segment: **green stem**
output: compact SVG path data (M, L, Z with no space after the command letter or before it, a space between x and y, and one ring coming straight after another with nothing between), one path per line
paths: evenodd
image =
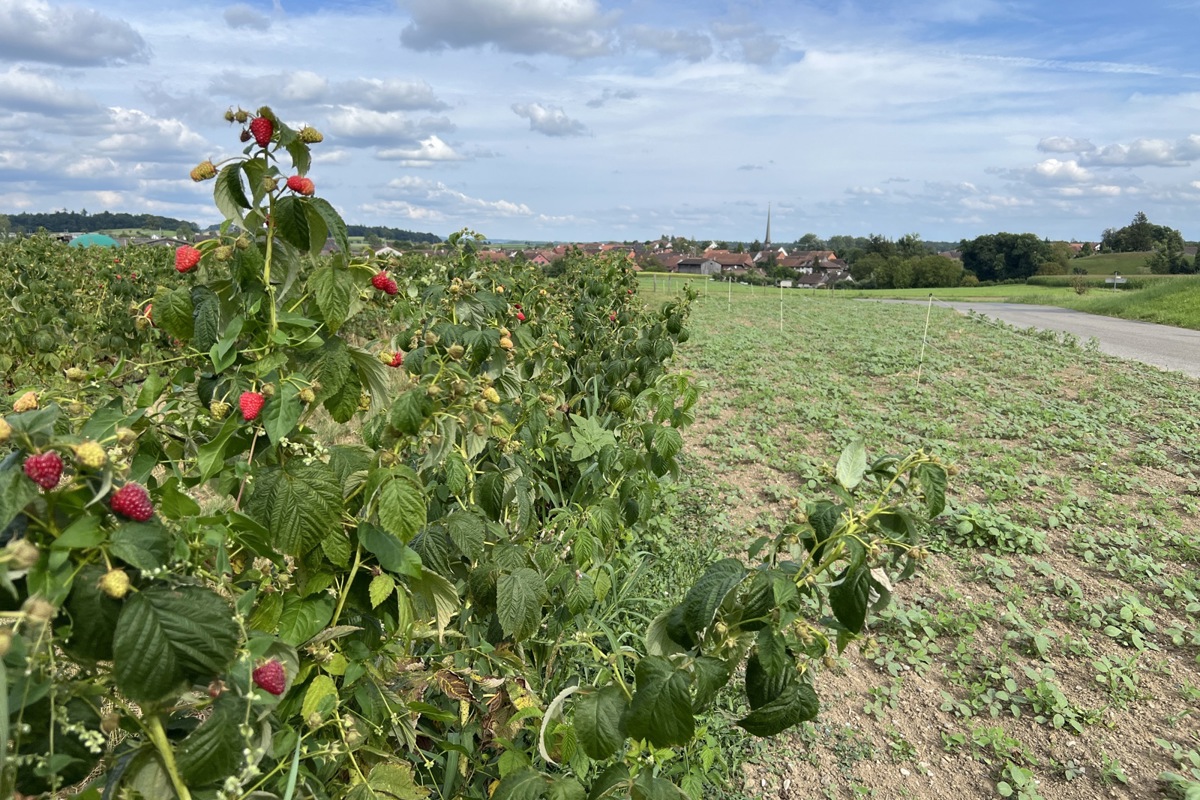
M275 297L274 288L271 283L271 267L273 255L274 225L274 196L269 194L268 204L269 219L267 233L266 251L264 260L263 277L264 285L266 289L269 303L269 315L268 342L272 342L277 328Z
M167 739L160 716L153 714L143 720L151 741L154 745L163 761L163 765L180 800L191 800L191 795L178 770L170 744Z
M362 561L362 550L361 546L357 546L355 552L355 556L353 565L340 593L338 603L331 622L329 623L330 627L337 625L340 615L343 610L357 572L361 565Z

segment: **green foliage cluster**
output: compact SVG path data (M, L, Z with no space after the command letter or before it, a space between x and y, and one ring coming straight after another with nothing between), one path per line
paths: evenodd
M155 351L155 343L139 333L139 324L145 328L144 300L155 288L175 274L171 265L172 251L162 248L70 248L44 233L0 242L0 299L11 311L0 331L0 387L7 393L34 382L44 385L48 377L70 368L90 370L101 365L112 366L122 359Z
M843 649L923 557L922 530L945 504L946 470L925 453L869 460L861 441L847 447L834 473L836 500L816 501L742 560L719 560L639 637L626 628L639 617L621 590L638 561L633 548L655 523L699 397L694 384L666 367L688 332L687 298L647 309L625 260L575 257L552 284L533 268L477 260L478 236L450 236L453 258L380 276L377 265L347 257L313 258L330 235L348 254L346 225L325 200L288 191L283 178L308 173L312 132L293 130L263 107L273 135L219 166L213 198L226 218L219 238L202 244L201 264L155 290L152 321L176 353L140 367L141 381L96 396L68 387L57 402L23 396L0 430L11 451L0 469L0 523L8 543L0 560L0 600L4 605L1 740L14 748L0 770L0 793L44 794L91 779L81 795L204 798L669 798L702 793L704 773L676 756L698 736L697 717L737 674L748 709L738 723L755 736L777 733L818 713L811 675L831 648ZM21 465L51 452L67 463L60 482L40 488ZM155 512L143 519L113 504L114 489L145 486ZM352 336L354 318L384 311L389 321L370 342ZM250 396L266 400L261 409L239 403Z

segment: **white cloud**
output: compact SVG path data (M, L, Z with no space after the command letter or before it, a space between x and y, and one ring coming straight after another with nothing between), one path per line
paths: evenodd
M1050 158L1038 163L1027 173L1030 180L1043 184L1060 184L1087 183L1093 181L1093 175L1073 159L1064 161L1054 158Z
M95 109L93 101L81 92L67 90L50 78L19 66L11 66L6 73L0 73L0 108L16 111L26 111L36 113L73 115L85 110Z
M712 42L706 34L692 31L664 29L643 25L635 25L622 32L622 40L643 49L650 50L664 56L694 62L701 61L711 56L713 52Z
M579 58L593 57L609 53L612 48L612 36L608 29L616 19L615 15L602 13L596 0L400 0L400 5L410 11L412 22L401 32L401 42L412 50L437 50L476 47L490 45L499 50L523 54L551 54Z
M1078 139L1071 137L1057 136L1040 139L1037 149L1043 152L1064 153L1074 153L1079 154L1093 152L1096 148L1088 139Z
M861 196L881 196L884 194L883 190L877 187L869 187L860 186L856 187L847 188L846 191L849 194Z
M345 139L383 145L394 144L398 141L414 143L433 132L453 130L453 124L445 117L413 119L399 112L381 112L355 107L343 106L329 116L329 132Z
M307 70L287 71L271 74L251 76L239 71L226 70L215 77L210 83L211 90L234 96L274 98L303 103L314 103L323 101L329 95L329 84L326 79L315 73Z
M631 100L635 99L639 96L636 91L629 89L613 89L605 87L600 96L587 101L586 105L591 108L598 108L602 107L612 100Z
M378 111L425 110L442 110L448 108L447 104L437 98L431 86L423 81L408 81L396 79L370 79L360 78L352 81L341 82L334 85L332 93L344 103L361 106Z
M271 19L246 4L236 4L225 9L223 15L227 25L231 28L245 28L264 31L271 27Z
M29 60L68 66L92 66L148 61L149 47L142 37L128 22L105 16L96 10L70 6L54 6L44 0L4 0L0 7L0 58L11 60Z
M426 205L438 206L460 212L464 210L483 212L490 216L509 217L530 217L535 214L526 204L505 200L485 200L470 196L462 192L448 187L444 183L410 176L405 176L388 182L387 188L415 200L424 200Z
M140 157L172 160L177 156L192 156L198 162L208 147L204 138L192 131L183 123L175 119L157 119L137 109L109 108L110 120L105 127L108 135L96 142L95 149L127 159Z
M531 130L553 137L577 136L585 134L587 130L583 123L569 118L563 109L555 106L544 106L538 102L528 104L514 104L510 107L518 116L529 120Z
M385 160L399 160L403 166L430 166L435 163L442 162L465 161L467 157L459 153L437 136L433 135L422 140L416 148L401 148L381 149L376 153L376 157Z
M1112 144L1086 155L1084 163L1096 166L1117 166L1122 167L1159 166L1163 167L1186 166L1194 159L1200 158L1200 136L1192 135L1184 139L1176 142L1159 139L1137 139L1129 144Z

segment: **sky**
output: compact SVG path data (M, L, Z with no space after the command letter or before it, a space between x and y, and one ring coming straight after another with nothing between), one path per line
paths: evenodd
M227 108L269 106L290 125L310 124L323 132L309 177L348 222L446 234L466 227L494 239L643 241L665 235L749 242L763 238L770 207L772 241L789 242L803 235L918 235L946 242L1002 231L1089 242L1138 213L1200 239L1200 0L776 0L657 2L646 0L252 0L179 4L160 0L0 0L0 212L74 210L152 213L208 224L219 221L209 183L192 184L187 171L205 157L218 161L240 153L239 129L223 121Z

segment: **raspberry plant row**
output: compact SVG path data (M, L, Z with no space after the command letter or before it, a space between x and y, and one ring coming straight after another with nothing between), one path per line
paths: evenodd
M351 256L343 222L307 176L314 129L295 131L266 109L229 114L250 133L242 156L192 170L193 180L214 180L214 200L227 218L219 238L184 250L151 299L140 332L175 354L136 367L137 386L64 387L63 405L34 394L4 422L10 457L0 469L0 524L10 542L0 566L1 595L9 618L4 659L15 755L0 774L4 789L30 794L57 791L99 773L90 786L162 797L426 797L680 797L674 749L690 746L699 715L735 680L749 708L737 723L755 735L771 735L817 715L812 676L829 649L845 647L919 560L923 522L942 510L947 473L924 453L869 462L861 445L852 445L837 466L834 500L816 501L776 538L757 542L744 559L721 559L631 643L612 626L630 618L613 593L674 476L699 392L690 379L668 369L676 344L687 339L688 297L649 310L637 299L635 277L623 259L574 257L555 282L531 268L476 259L477 237L465 231L450 237L451 259L388 266ZM57 457L87 443L107 448L93 469ZM383 337L353 325L363 318L388 319ZM330 235L341 251L327 260L314 257Z

